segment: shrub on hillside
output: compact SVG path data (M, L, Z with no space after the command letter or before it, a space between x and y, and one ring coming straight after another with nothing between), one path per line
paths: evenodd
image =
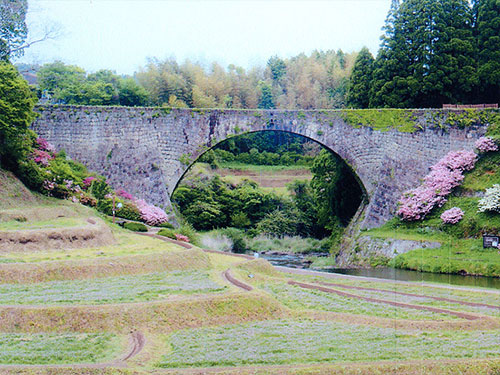
M484 153L492 151L498 151L498 146L493 138L489 137L480 137L475 143L475 147L482 153Z
M19 161L17 171L17 175L22 182L28 187L33 190L37 191L44 192L44 183L47 179L47 175L46 171L37 164L33 159L29 159Z
M446 197L451 193L452 189L460 185L464 177L463 172L473 169L478 156L474 152L468 151L456 151L449 153L435 165L431 167L431 171L424 179L424 183L415 189L406 192L400 200L400 205L397 213L403 220L410 221L421 220L432 211L435 206L440 207L447 201Z
M459 222L463 217L464 216L464 212L458 207L454 207L452 208L447 210L442 213L440 217L444 223L449 224L455 224Z
M229 238L232 243L232 246L231 251L235 253L244 253L247 249L247 245L246 243L244 231L241 230L236 228L226 228L222 230L222 234Z
M496 212L500 212L500 185L496 184L491 188L487 189L485 195L478 203L478 211L481 212L491 211Z
M183 224L176 232L189 238L189 242L197 246L199 246L200 242L199 234L198 233L191 225L187 224Z
M140 221L141 217L140 213L138 209L133 202L127 202L120 199L115 199L115 216L126 219L136 221ZM109 198L105 198L99 200L97 204L97 209L101 212L107 215L113 215L113 199ZM122 204L122 208L118 208L118 203Z
M112 193L112 189L111 188L104 179L97 179L93 180L90 186L89 192L98 200L102 200L103 199L108 195Z
M175 231L173 229L165 228L166 229L161 229L157 234L161 236L163 236L172 239L176 239Z
M175 234L175 237L177 241L188 242L190 242L190 240L187 236L180 234Z
M134 196L123 189L118 189L116 192L117 195L126 199L130 200L134 200Z
M162 228L174 229L174 227L171 223L167 222L165 222L158 225L158 226Z
M156 206L149 204L145 200L137 199L135 203L141 215L141 219L149 225L155 226L168 221L168 217L164 210Z
M144 224L140 223L131 222L127 222L122 226L126 229L137 232L147 232L148 230L146 226Z

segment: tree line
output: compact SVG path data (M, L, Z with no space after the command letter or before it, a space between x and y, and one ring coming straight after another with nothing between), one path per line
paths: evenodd
M332 51L315 51L308 56L303 53L288 59L284 59L274 56L269 59L265 67L256 67L246 70L231 64L226 69L214 62L208 66L186 60L182 65L172 58L163 60L150 59L147 64L132 76L120 76L109 70L101 70L94 73L88 73L80 67L58 61L38 67L27 67L36 72L38 95L48 97L52 102L70 104L92 105L159 106L201 108L260 108L264 109L281 108L313 109L318 108L338 108L344 106L348 80L357 53L346 54L340 50Z
M351 76L347 96L348 106L356 108L376 108L381 107L404 108L417 108L440 107L444 104L500 103L500 0L475 0L470 3L466 0L393 0L383 29L382 44L375 59L366 48L362 49L356 59Z

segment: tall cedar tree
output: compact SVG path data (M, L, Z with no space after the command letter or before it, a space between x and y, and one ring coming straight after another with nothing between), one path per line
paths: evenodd
M475 81L474 40L472 30L472 12L467 0L407 0L399 4L394 2L386 22L385 34L382 38L382 45L376 60L369 106L376 107L439 107L444 103L455 103L467 101L471 94Z
M474 5L474 12L476 17L475 28L478 47L478 68L479 90L479 97L480 101L490 103L500 103L500 0L478 0Z
M369 95L373 73L374 65L374 59L369 50L364 46L356 58L350 78L347 94L347 102L348 106L356 108L368 108L370 96Z

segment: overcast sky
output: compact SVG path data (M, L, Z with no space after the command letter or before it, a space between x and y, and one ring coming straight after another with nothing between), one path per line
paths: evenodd
M189 59L206 63L217 61L225 67L232 63L246 68L265 64L270 56L290 57L302 52L308 54L314 50L341 49L345 52L357 51L366 45L375 55L378 48L381 31L391 0L339 0L307 1L263 0L259 1L231 0L220 1L202 0L29 0L28 26L33 38L48 24L59 25L61 35L57 39L32 46L20 61L30 63L46 63L58 59L67 63L79 65L89 71L111 69L121 74L131 74L145 64L148 57L164 58L174 57L180 62Z

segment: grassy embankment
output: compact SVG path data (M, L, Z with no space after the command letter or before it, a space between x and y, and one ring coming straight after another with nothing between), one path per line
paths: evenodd
M435 374L476 373L499 370L500 366L500 309L500 293L485 289L455 289L447 287L362 281L332 276L291 275L278 272L263 260L249 260L224 254L205 253L195 247L188 249L167 242L129 232L109 223L114 239L114 243L92 247L2 251L0 269L0 373L18 374L189 373L269 374L344 373L351 370L361 374L388 373L414 373L415 368L426 369ZM37 233L47 228L67 230L70 222L77 228L88 217L99 219L97 212L69 203L27 195L23 197L10 197L8 203L0 204L1 225L17 232ZM141 332L145 338L145 345L130 359L122 361L130 346L131 332ZM41 199L38 208L64 217L54 220L30 219L32 199ZM220 274L228 268L234 277L254 288L249 292L239 289ZM220 367L215 369L183 370L191 366ZM16 215L26 216L29 220L21 222L12 217L14 206ZM289 284L291 280L309 285L314 289ZM333 292L317 290L326 283ZM393 292L417 294L411 297ZM23 367L26 365L40 365L45 367Z
M390 262L391 266L427 272L446 273L461 273L474 275L493 276L500 277L500 254L497 249L482 249L482 234L498 234L500 230L500 215L496 213L479 213L477 207L480 195L488 188L500 183L500 152L493 152L481 157L472 171L466 173L463 183L449 198L447 203L442 207L436 209L422 221L416 222L403 222L395 218L381 227L367 231L361 234L379 238L403 239L417 241L435 241L443 244L437 249L422 248L399 255ZM440 218L441 213L453 207L460 207L464 213L463 219L457 224L444 224Z

